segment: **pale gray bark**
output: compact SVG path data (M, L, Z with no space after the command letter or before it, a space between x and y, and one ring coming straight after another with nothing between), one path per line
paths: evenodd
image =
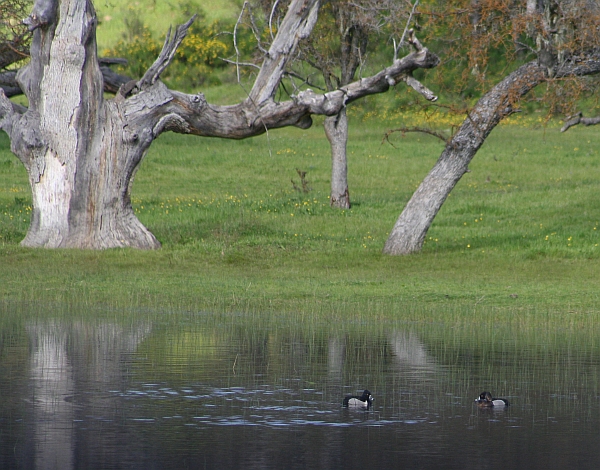
M565 123L561 129L561 132L566 132L570 128L576 125L582 124L588 126L596 125L600 124L600 117L587 118L583 117L582 113L579 113L574 116L571 116Z
M293 0L248 98L239 104L228 106L209 105L202 94L190 95L168 89L158 78L186 33L189 24L180 26L166 42L161 56L141 80L123 85L113 100L104 101L102 72L96 54L95 32L96 16L90 0L38 0L27 22L34 31L30 63L17 74L17 81L29 100L29 108L25 110L11 103L0 89L0 128L7 132L11 140L11 148L27 169L33 197L32 221L23 245L48 248L67 247L98 249L117 247L158 248L161 244L136 218L130 202L130 188L134 174L153 140L165 131L238 139L259 135L270 129L287 126L310 127L312 114L335 116L350 102L370 94L383 92L416 69L435 67L440 60L415 40L416 51L377 74L322 95L307 89L285 102L274 102L274 96L290 57L300 38L310 33L319 5L318 0Z
M344 107L337 115L328 117L324 121L324 128L326 136L330 144L332 165L330 203L331 207L349 209L351 204L348 186L348 163L347 158L348 124L347 114ZM357 70L366 51L368 36L367 27L361 24L344 4L332 4L337 23L340 30L341 42L339 61L340 69L340 76L336 78L337 86L343 86L353 82ZM327 87L330 91L335 88L330 76L326 76Z
M409 254L421 250L428 230L439 210L458 181L468 170L468 165L489 134L501 120L515 112L514 104L523 96L539 84L548 80L550 76L547 66L534 61L521 67L511 74L480 99L446 147L437 162L413 195L400 215L382 250L385 254L398 255ZM600 73L600 50L572 57L552 73L558 78Z
M330 205L333 207L349 209L351 205L348 187L348 166L347 157L348 123L346 111L344 108L340 113L334 116L327 117L324 122L324 127L326 135L330 144L331 150L332 171L331 176L331 184Z

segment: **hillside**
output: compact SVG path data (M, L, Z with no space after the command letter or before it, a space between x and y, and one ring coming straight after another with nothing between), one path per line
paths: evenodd
M126 20L138 19L148 26L156 37L163 38L170 25L175 25L184 16L183 12L187 9L191 11L202 9L208 19L219 19L231 17L237 17L240 7L236 6L236 0L212 0L208 2L203 2L191 0L178 1L174 0L141 0L122 5L113 0L95 1L99 21L98 34L98 42L99 50L112 47L122 36L126 29Z

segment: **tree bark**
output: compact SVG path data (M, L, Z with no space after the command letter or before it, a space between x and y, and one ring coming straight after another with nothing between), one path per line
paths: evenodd
M348 165L347 158L348 122L346 110L344 109L335 116L327 117L324 122L324 129L328 140L330 144L332 165L330 203L331 207L343 209L349 209L351 204L348 186ZM341 32L339 84L343 86L353 82L357 70L365 54L368 41L368 34L367 27L361 24L344 4L333 4L332 7L336 18L336 22Z
M116 94L120 87L132 80L130 77L118 74L111 69L110 70L110 65L123 62L126 63L126 61L119 59L105 59L99 58L100 70L103 76L104 92ZM17 96L23 94L23 93L17 80L17 71L11 71L13 70L0 73L0 89L2 89L7 97Z
M579 113L574 116L571 116L565 123L561 129L561 132L566 132L570 128L576 125L582 124L588 126L596 125L600 124L600 116L595 117L591 118L587 118L583 117L582 113Z
M161 246L156 239L135 217L129 199L130 182L137 166L152 139L149 131L143 128L135 135L136 116L129 116L129 106L124 101L104 102L102 75L96 53L95 33L96 17L91 1L38 1L29 19L35 32L31 50L31 63L18 72L17 80L29 99L29 108L24 114L12 113L2 126L11 136L11 148L26 167L32 191L33 207L30 227L23 242L23 246L55 248L61 247L104 248L131 246L139 248L154 248Z
M10 102L0 89L0 128L7 132L11 140L11 148L27 169L33 197L32 219L28 232L22 244L29 247L102 249L115 247L158 248L161 244L138 220L131 206L130 193L133 176L152 142L163 132L168 131L204 136L238 139L259 135L270 129L288 126L310 127L312 114L335 116L350 102L370 94L383 92L416 69L436 66L440 60L423 46L377 74L328 93L320 94L307 90L284 102L274 102L274 96L288 61L301 37L310 33L319 4L318 0L293 0L248 98L239 104L228 106L209 105L202 94L190 95L170 90L159 80L161 72L167 67L191 22L181 25L166 41L161 55L140 81L123 85L112 100L104 101L102 72L97 58L95 37L96 17L91 0L38 0L27 22L34 31L30 63L17 73L17 82L30 101L27 110Z
M573 57L551 73L547 66L534 61L522 66L508 76L480 99L446 147L437 162L413 195L400 215L384 246L383 253L393 255L403 255L421 251L428 230L438 212L455 185L468 170L469 164L489 134L500 121L515 112L515 105L519 99L539 84L548 80L551 74L558 78L587 75L600 72L600 50Z
M325 132L331 147L332 170L330 203L332 207L347 209L351 207L348 185L347 140L348 142L348 121L345 107L336 115L325 118L324 123Z

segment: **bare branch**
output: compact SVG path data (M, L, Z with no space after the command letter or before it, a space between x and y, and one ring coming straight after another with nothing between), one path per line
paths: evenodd
M561 129L561 132L566 132L570 128L576 125L581 124L587 126L596 125L600 124L600 117L588 118L583 117L581 112L573 116L569 117Z
M238 27L241 22L245 9L249 2L245 1L242 7L242 9L234 27L233 36L233 41L234 47L236 54L236 62L235 60L236 68L236 72L238 84L241 81L239 65L240 53L237 43L237 31Z
M166 69L173 59L177 49L185 37L190 26L198 15L193 15L185 24L179 25L176 29L175 34L171 38L171 29L168 31L163 48L159 56L153 64L139 81L137 87L141 90L149 87L153 85L159 77L162 72Z
M439 132L435 131L431 129L419 127L403 127L401 128L393 129L386 132L382 140L387 142L394 147L393 143L389 139L390 136L395 133L400 132L404 135L405 133L414 132L424 133L436 137L441 140L446 144L448 144L451 138Z
M407 42L408 40L409 44L411 44L416 51L419 52L423 51L425 49L422 45L418 39L415 34L414 29L410 29L408 32Z
M240 62L225 58L218 58L222 61L237 66L235 67L241 66L250 67L258 69L261 67L253 63L244 62ZM238 77L238 82L240 81L239 78L239 74Z
M433 92L426 87L420 82L411 75L413 74L407 74L404 80L408 85L423 96L429 101L435 102L438 98Z
M252 5L248 3L248 14L250 22L250 26L255 38L257 45L258 50L265 55L269 52L263 46L261 36L260 29L257 25L255 20L255 16L252 10ZM241 22L241 15L239 20Z
M419 0L415 0L415 3L413 4L411 12L407 21L402 35L397 46L394 39L394 61L398 60L397 59L399 49L403 46L406 35L409 30L410 24L415 12L417 7L419 3Z
M295 50L299 41L307 37L316 23L319 4L319 0L305 0L291 3L287 13L280 27L280 31L294 32L296 34L277 34L273 41L252 89L249 98L259 105L273 97L281 81L284 71L289 60L291 52Z
M277 7L279 3L279 0L276 0L273 5L271 11L269 18L269 30L271 37L272 40L274 40L272 23L273 17L275 13Z
M292 71L289 71L285 73L285 77L286 76L294 78L301 80L303 85L307 85L311 87L319 90L324 92L327 90L317 84L311 82L309 78L302 76L301 75L297 73ZM298 86L294 85L297 90Z
M299 93L295 99L297 103L303 103L309 106L310 113L314 114L335 115L345 106L351 102L368 95L387 91L390 86L394 86L400 81L404 80L415 70L419 68L432 68L438 65L440 59L421 45L415 37L412 44L418 44L418 51L396 61L392 66L388 67L377 74L357 81L323 95L319 95L309 90ZM430 96L433 102L435 95L421 85L423 96ZM411 81L418 89L417 80Z

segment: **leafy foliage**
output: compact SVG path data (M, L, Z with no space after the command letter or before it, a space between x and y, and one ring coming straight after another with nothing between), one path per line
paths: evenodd
M450 2L435 0L426 0L421 3L417 20L422 30L423 41L433 50L437 51L443 59L442 65L435 69L432 74L436 83L443 91L440 95L458 95L467 102L477 98L510 72L527 61L536 59L554 69L578 51L599 46L600 9L597 3L586 0L570 0L561 2L554 0L527 2L512 0L454 0ZM572 89L568 94L555 93L548 95L546 101L551 103L556 110L574 105ZM579 90L584 91L589 80L577 80ZM562 83L550 85L549 89L555 89L562 87ZM533 100L539 98L532 93Z

